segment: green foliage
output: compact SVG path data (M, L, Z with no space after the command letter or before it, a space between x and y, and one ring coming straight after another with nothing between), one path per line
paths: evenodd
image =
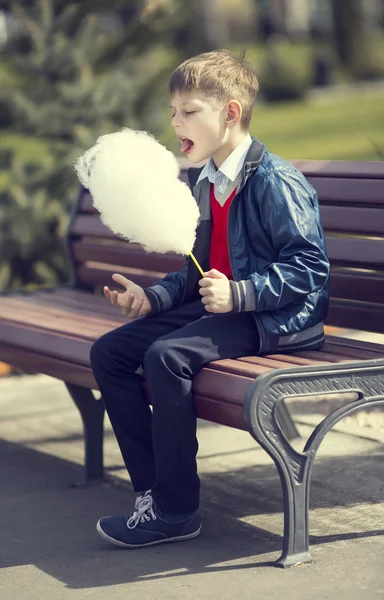
M286 51L286 43L282 43L278 42L270 42L269 48L263 64L259 72L260 94L267 102L273 102L302 99L306 96L309 90L310 84L308 73L299 68L293 60L288 58Z
M300 158L305 159L368 161L382 160L380 156L384 149L384 108L381 90L366 91L354 89L351 85L343 94L326 91L316 99L309 99L305 102L299 101L288 103L262 104L257 101L251 125L251 133L267 144L269 150L288 159Z
M11 165L11 177L6 191L0 191L0 255L2 259L0 266L0 288L41 285L67 279L69 274L63 243L63 238L68 222L68 215L64 205L56 198L52 199L48 188L42 184L42 179L49 175L53 186L54 180L52 171L33 164L29 164L13 159Z
M365 44L356 55L353 61L348 68L348 72L353 80L361 81L382 79L384 76L384 58L382 50L377 40L370 42L370 37L368 35Z
M334 44L339 60L351 77L356 80L368 80L382 78L384 75L384 59L379 47L379 41L372 33L367 30L363 15L363 5L362 0L350 0L347 2L341 2L338 0L332 0L332 5L334 29Z
M26 285L54 284L66 280L68 270L63 249L63 239L70 210L76 197L79 184L72 167L74 160L100 136L126 126L139 129L147 128L144 97L152 96L161 78L166 78L173 65L173 53L159 47L157 39L159 33L165 41L167 33L163 16L153 20L150 15L140 19L141 0L99 0L89 1L39 0L35 3L20 0L12 3L13 14L23 25L23 33L7 48L0 69L0 79L8 83L1 87L0 102L4 116L0 125L3 129L0 152L0 287L17 287L22 283ZM131 10L125 23L121 21L113 33L108 33L105 26L106 13L122 8ZM160 131L152 121L151 130L156 136ZM168 27L172 27L172 18L166 21Z

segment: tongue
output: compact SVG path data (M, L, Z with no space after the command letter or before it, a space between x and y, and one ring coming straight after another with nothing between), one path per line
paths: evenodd
M194 143L190 140L186 139L182 141L181 152L185 152L190 149L193 144Z

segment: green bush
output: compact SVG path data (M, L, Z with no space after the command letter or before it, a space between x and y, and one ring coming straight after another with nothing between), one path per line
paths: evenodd
M377 48L372 48L357 54L353 64L349 67L348 71L352 79L362 81L376 80L384 77L384 56L375 49Z
M0 289L56 284L68 280L68 268L63 242L69 214L79 187L72 165L75 159L101 135L126 127L147 129L145 96L156 97L160 77L171 65L174 50L161 51L168 32L163 29L157 34L150 18L140 19L136 0L84 0L80 3L73 0L46 0L36 3L20 0L11 6L15 18L24 21L22 49L17 39L8 45L0 64L0 108L3 120L0 141ZM123 4L134 9L132 17L112 36L105 28L104 10L120 9ZM155 135L160 131L154 122L150 128ZM172 30L172 18L167 27Z
M271 43L262 66L259 72L260 94L263 99L267 102L274 102L304 99L308 92L310 87L310 78L306 66L298 64L286 56L285 49L285 44Z
M0 178L0 289L17 288L24 286L33 287L44 285L55 285L69 279L69 268L64 246L64 236L68 223L69 206L63 201L52 194L52 190L63 181L63 174L59 175L56 182L52 176L52 170L35 163L24 162L14 156L10 156L10 169L0 171L5 177ZM73 197L76 191L72 185L71 189Z

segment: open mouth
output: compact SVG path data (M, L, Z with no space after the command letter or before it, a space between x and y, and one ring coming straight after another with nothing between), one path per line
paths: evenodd
M182 143L181 148L181 152L185 153L189 153L193 147L194 146L194 142L184 137L180 137L181 143Z

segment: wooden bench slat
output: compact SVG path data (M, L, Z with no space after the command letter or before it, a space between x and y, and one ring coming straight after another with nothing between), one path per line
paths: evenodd
M0 298L0 310L3 318L13 319L15 315L19 314L19 319L28 324L30 318L37 317L41 319L41 325L44 326L52 320L65 323L69 321L77 321L81 323L90 325L101 322L105 324L123 321L124 318L115 307L115 312L110 311L108 314L95 313L90 311L86 314L82 311L78 311L77 308L63 307L55 305L49 305L39 301L37 297L35 301L29 301L15 297L6 298Z
M356 179L333 177L318 177L310 175L307 178L315 189L318 195L321 204L327 203L348 204L348 205L355 204L367 205L371 204L384 206L384 198L381 179L364 179L362 178Z
M384 358L384 350L381 355L382 356L377 356L377 354L368 350L357 348L352 345L350 347L337 345L332 343L332 341L328 341L324 344L323 348L326 353L338 355L342 352L344 356L354 358L358 360L368 360L380 358Z
M236 358L236 361L244 362L254 364L271 367L272 368L285 368L290 366L290 362L285 360L284 357L286 355L280 355L281 357L279 360L272 355L264 355L262 356L252 356L240 357ZM300 364L305 364L304 362Z
M229 373L238 375L242 375L246 377L254 378L263 373L269 372L272 367L263 365L257 362L253 363L240 362L235 359L222 359L210 363L210 368L213 370L222 371L226 373Z
M376 269L384 268L384 239L380 240L368 239L359 239L340 237L330 235L326 235L326 246L328 255L331 262L335 265L340 265L354 267L362 267L375 270Z
M324 360L318 359L310 359L299 356L288 354L287 355L283 354L272 354L268 356L267 354L268 358L282 360L284 359L289 365L289 366L293 365L302 366L307 365L326 364L329 362Z
M0 328L1 336L5 335L4 328L19 324L23 327L26 335L28 330L34 327L39 328L53 332L58 335L67 335L73 338L84 338L93 340L114 328L119 327L122 323L118 321L103 319L85 320L84 314L80 316L74 315L70 319L66 312L65 319L56 318L51 315L48 317L37 311L28 315L21 316L19 310L15 310L7 309L6 316L7 322L3 316L4 322L0 324ZM9 341L12 342L12 336L10 331L10 336Z
M250 384L254 381L254 377L250 377L240 374L232 374L220 371L210 368L212 363L208 363L196 376L193 381L192 388L194 394L198 394L202 396L209 397L243 406L243 401Z
M91 195L89 191L87 190L85 191L84 191L80 199L78 212L81 213L91 213L100 214L97 210L93 205L93 200Z
M104 312L111 315L118 314L117 310L102 293L97 294L88 290L70 290L63 288L58 288L55 290L39 290L24 294L20 294L16 292L0 296L0 309L1 311L2 299L18 299L28 304L32 304L56 307L57 308L72 308L81 312L85 312L92 317L92 310L102 314Z
M243 406L237 406L230 404L223 404L220 400L209 398L195 393L194 398L194 404L197 417L211 422L245 431L246 427L244 421L244 417Z
M73 243L72 247L74 258L79 262L83 262L88 261L93 262L97 262L149 270L153 272L157 271L166 274L172 271L178 271L184 266L184 258L175 254L168 254L148 253L140 249L134 249L127 243L112 245L107 244L103 245L97 243L91 242L78 241Z
M112 305L108 299L102 294L95 294L89 291L76 292L72 295L57 290L56 292L49 292L39 291L24 295L8 294L4 297L8 299L17 298L26 304L25 310L29 310L29 304L45 307L52 307L66 311L74 311L88 316L97 318L99 314L102 318L104 314L108 320L120 319L120 315L118 309ZM0 314L2 305L2 298L0 295Z
M320 350L321 351L300 351L295 353L297 356L312 359L316 359L319 353L324 360L329 363L336 363L354 361L353 358L345 355L328 353L324 351Z
M144 288L150 286L161 279L165 275L160 273L154 273L150 274L144 271L141 274L138 270L121 267L117 270L116 266L111 266L107 265L102 268L91 267L87 265L81 265L75 270L80 283L89 287L109 285L115 289L120 289L120 286L111 279L112 274L116 272L120 273L138 285Z
M384 179L384 163L380 161L369 161L359 162L357 170L355 161L334 161L314 160L294 159L289 161L308 177L322 177L362 179ZM184 158L183 167L188 168L193 163L187 162L186 163Z
M376 235L382 237L384 229L384 192L383 195L383 207L379 208L363 207L349 207L347 211L345 207L338 205L334 206L328 205L321 206L320 210L322 222L324 229L329 231L354 233L359 235L368 234L372 236Z
M55 356L51 355L45 355L39 352L39 348L32 352L29 348L14 346L12 344L4 343L2 338L0 345L0 359L6 360L11 365L28 373L42 373L59 379L63 381L86 387L97 391L98 387L90 367L83 364L74 362L70 363Z
M373 297L377 303L384 305L384 272L372 272L341 269L331 268L330 289L331 298L347 299L364 302L369 302Z
M384 312L383 305L343 301L333 299L330 304L326 320L327 323L341 327L355 329L358 327L364 330L379 333L384 333Z
M114 320L120 320L120 316L125 323L128 319L122 316L117 308L113 306L107 298L103 295L96 295L91 292L86 292L81 300L68 296L56 295L50 296L45 294L40 295L35 299L30 299L39 305L50 306L53 304L58 308L69 311L75 311L79 313L89 315L95 314ZM0 308L1 306L1 299L0 301Z
M10 322L10 323L0 323L0 335L1 343L22 350L27 350L31 355L45 355L48 357L57 358L72 363L89 366L89 352L91 344L96 338L93 336L74 337L67 334L42 329L35 326L29 325L27 331L23 325Z
M340 335L327 333L327 327L325 327L326 334L325 337L326 343L333 344L340 346L345 346L348 348L352 347L363 350L368 350L368 351L380 354L381 355L372 358L380 358L383 354L384 350L383 345L378 343L357 339L353 339L345 337L341 337Z
M94 214L86 215L78 214L72 224L70 232L70 239L76 236L81 237L85 236L90 237L95 237L111 239L115 238L115 234L101 222L99 214ZM118 238L123 241L123 238Z

